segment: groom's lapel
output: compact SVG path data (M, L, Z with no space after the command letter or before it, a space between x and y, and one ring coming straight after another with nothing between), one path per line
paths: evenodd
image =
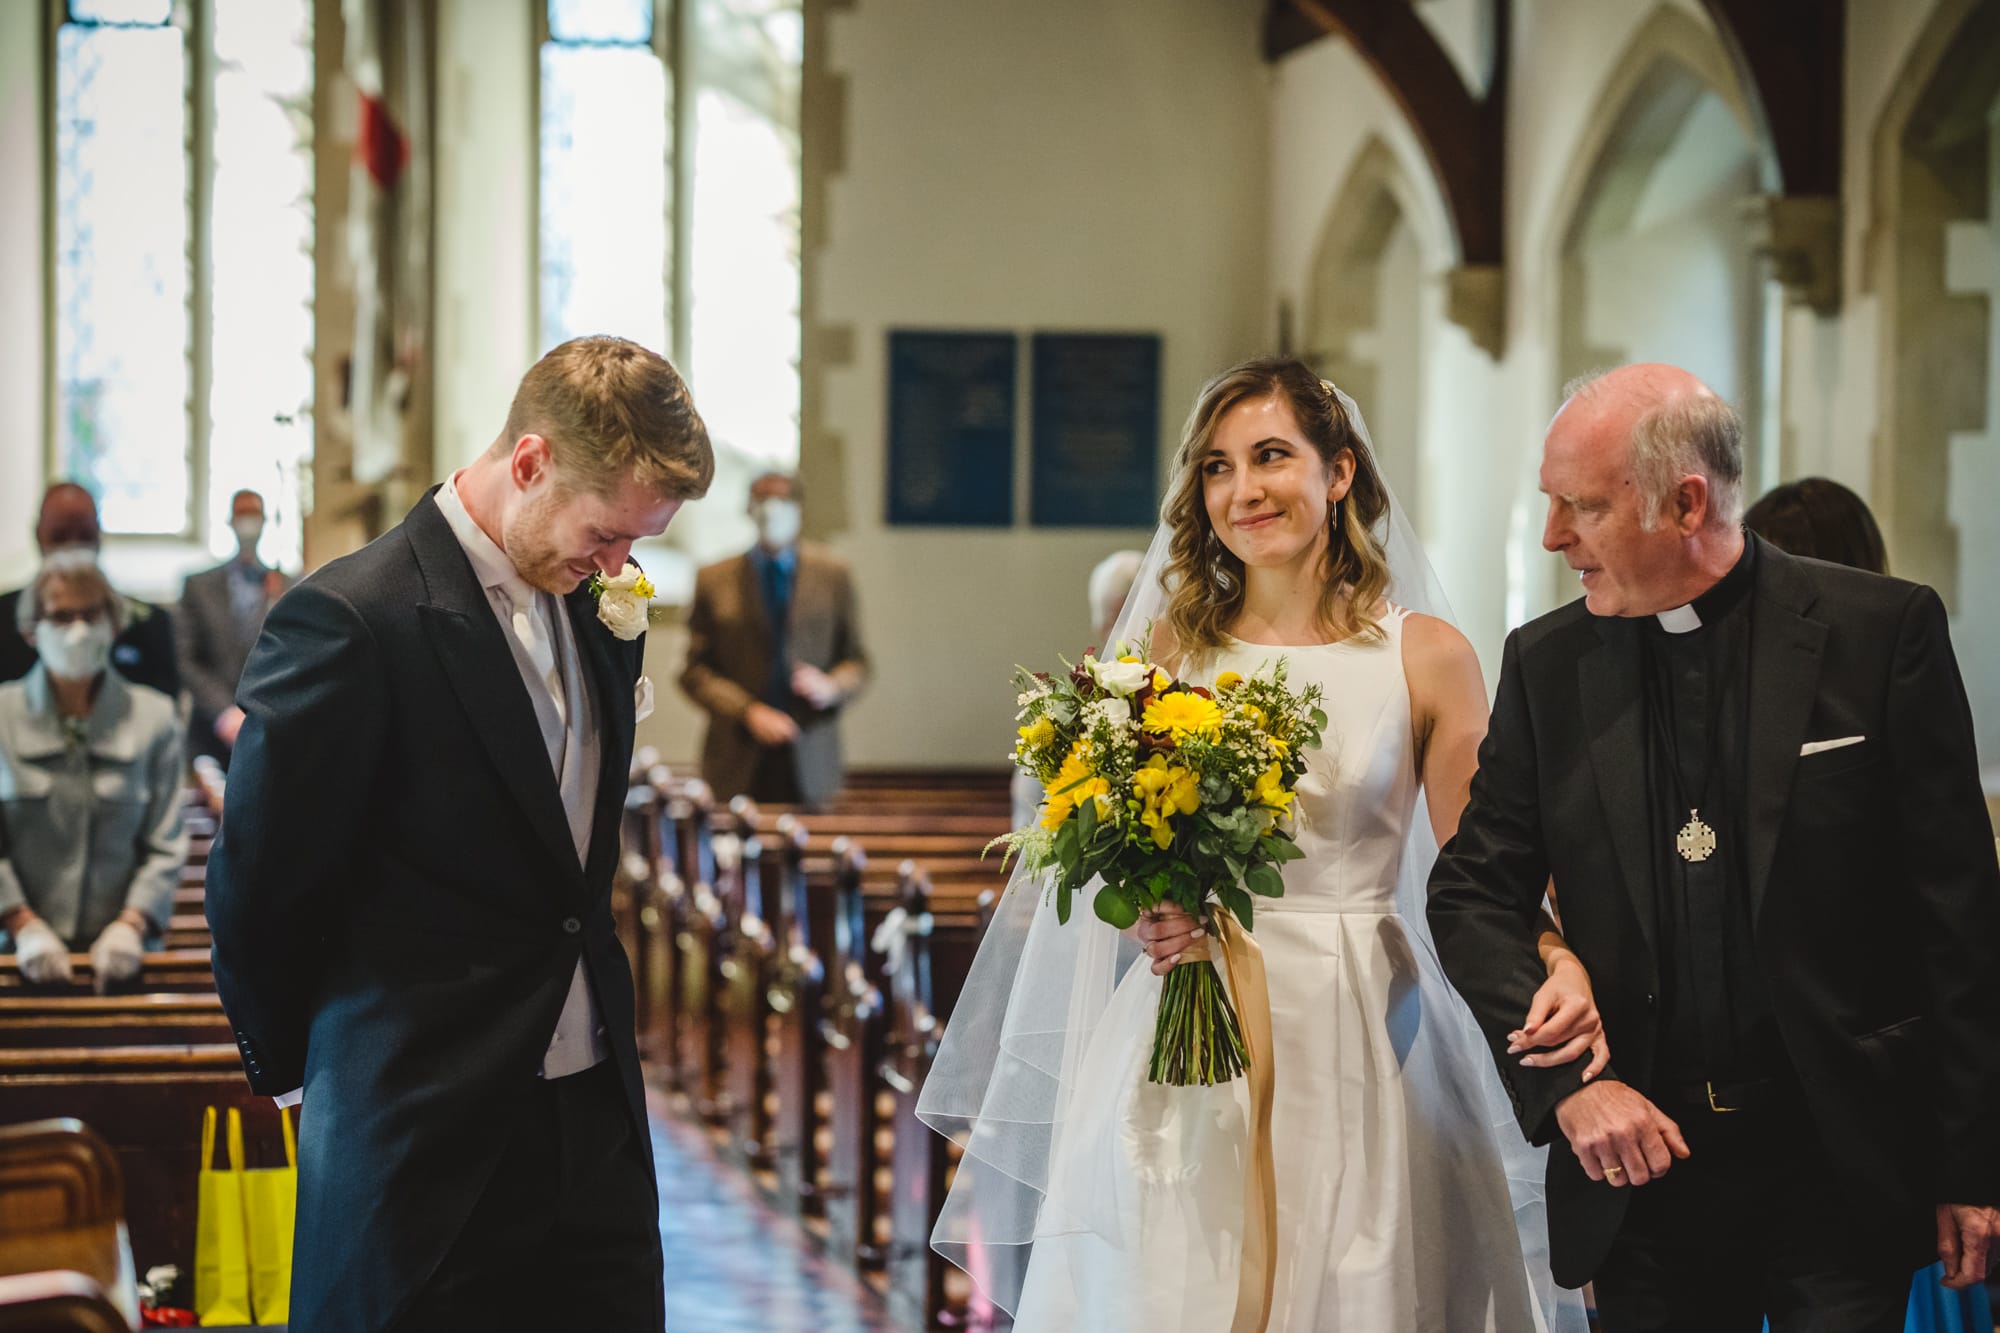
M622 659L628 650L597 617L595 598L584 584L564 598L582 668L594 698L600 753L600 766L585 877L586 886L608 882L610 858L615 855L622 812L629 783L629 764L636 709L633 684L628 678Z
M1628 895L1651 958L1657 960L1654 870L1648 842L1649 825L1645 773L1645 708L1638 627L1623 619L1604 617L1594 619L1600 642L1578 658L1578 685L1594 777L1602 808L1603 825L1610 836ZM1556 887L1559 901L1564 888L1559 882Z
M574 845L539 724L512 653L466 555L432 498L435 488L411 512L403 526L431 600L417 609L445 672L491 760L558 865L577 868Z

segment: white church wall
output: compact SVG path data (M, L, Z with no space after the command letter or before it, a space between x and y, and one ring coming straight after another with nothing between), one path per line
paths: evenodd
M886 333L895 327L1156 332L1163 338L1160 445L1165 460L1198 387L1210 372L1269 346L1274 332L1262 288L1267 202L1265 95L1271 76L1258 51L1260 5L1248 0L1114 0L1088 5L1032 0L1001 6L942 6L919 0L861 0L828 16L828 67L845 83L843 161L827 184L820 247L806 258L820 328L845 329L852 360L826 368L822 419L805 423L809 443L821 431L835 442L809 481L838 494L807 500L808 528L852 563L874 660L874 682L844 720L848 758L857 763L999 766L1012 738L1011 666L1077 653L1090 642L1083 583L1094 561L1118 547L1144 544L1150 531L1032 528L1022 502L1010 530L885 527ZM1019 450L1028 448L1027 345L1022 343Z

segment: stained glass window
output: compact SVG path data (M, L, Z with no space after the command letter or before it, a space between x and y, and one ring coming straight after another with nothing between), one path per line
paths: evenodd
M189 366L189 227L183 43L179 29L157 22L148 27L66 23L57 30L55 156L56 447L58 471L98 494L104 527L117 532L182 534L190 527ZM142 5L99 5L101 11L140 10Z
M311 131L312 0L212 0L215 61L211 250L213 259L206 507L211 546L219 557L235 549L228 527L230 497L239 488L257 489L267 501L265 556L295 567L300 553L299 472L310 466L314 276Z
M107 533L206 537L218 555L232 547L226 521L230 493L245 485L262 491L267 503L266 557L297 566L302 535L296 498L311 451L313 253L311 0L71 0L56 35L55 208L55 470L96 492ZM212 96L200 139L189 133L198 79ZM205 281L199 308L191 300L197 259ZM209 34L207 49L187 50L188 32Z
M670 128L667 71L650 44L652 0L550 0L550 38L541 49L540 200L540 330L542 351L575 336L600 333L621 335L662 353L668 353L668 137Z
M689 239L691 303L688 357L698 388L697 400L713 437L752 461L753 470L797 465L799 425L800 170L799 85L803 54L803 18L800 0L686 0L695 5L693 231Z

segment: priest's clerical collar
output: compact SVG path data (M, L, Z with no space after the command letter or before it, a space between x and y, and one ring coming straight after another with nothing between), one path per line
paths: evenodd
M1718 582L1688 604L1657 613L1655 618L1660 628L1670 634L1686 634L1718 621L1745 599L1753 583L1755 543L1746 533L1743 550L1737 562Z

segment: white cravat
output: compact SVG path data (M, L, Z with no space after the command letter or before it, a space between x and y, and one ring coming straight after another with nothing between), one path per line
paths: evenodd
M562 769L562 733L567 731L567 698L547 604L549 597L533 589L518 575L488 589L504 605L506 621L553 705L557 735L549 736L545 727L545 742L549 742L551 762L560 776Z

